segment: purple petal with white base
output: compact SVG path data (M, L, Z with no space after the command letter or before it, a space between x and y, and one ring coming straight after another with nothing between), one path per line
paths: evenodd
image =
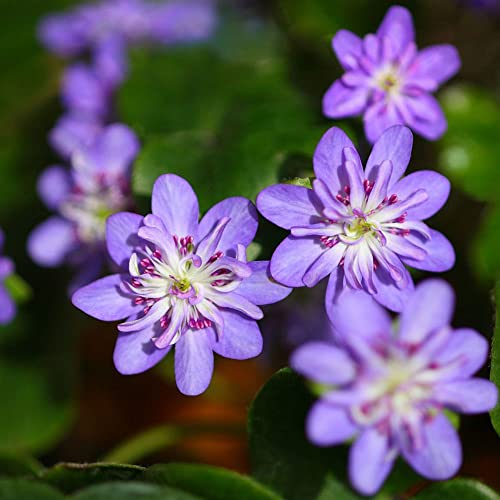
M177 387L185 395L195 396L204 392L208 387L212 378L213 368L213 355L212 346L208 332L206 331L199 332L188 330L179 341L175 349L175 372Z
M340 349L334 346L330 346L322 342L310 342L304 344L296 350L291 358L290 363L292 368L306 377L319 383L328 384L345 384L351 382L354 378L356 374L356 366L347 354Z
M342 443L352 438L357 433L358 428L349 417L346 411L341 408L335 406L321 401L315 403L308 415L306 425L306 430L308 438L312 443L318 446L330 446Z
M67 198L71 191L73 184L69 171L61 166L53 166L47 168L39 177L37 183L37 190L40 197L45 204L50 209L57 209L61 203L63 201Z
M391 451L389 447L389 439L383 434L374 429L366 429L352 446L349 457L349 477L351 482L356 489L363 494L368 495L374 494L381 486L392 468L395 456Z
M92 283L81 288L73 294L72 301L75 306L87 314L103 321L114 321L121 320L132 315L138 308L134 303L129 294L124 291L123 282L126 276L118 274L114 274L100 279Z
M456 74L460 68L460 59L457 51L452 45L439 45L430 47L418 52L415 42L415 34L411 14L406 8L395 6L389 9L375 35L369 34L362 39L346 30L339 31L333 38L333 48L346 73L329 88L323 98L323 111L326 116L333 118L359 115L363 116L366 136L372 144L382 135L385 130L394 125L407 125L427 139L434 140L440 137L446 129L446 120L437 102L430 93L436 91L438 87Z
M436 480L443 480L448 479L457 473L460 467L462 460L462 453L460 441L456 431L450 422L444 415L440 414L433 419L428 423L424 423L422 427L422 445L417 448L411 446L411 444L402 447L402 454L406 461L420 474L429 479Z
M444 281L428 280L418 286L393 327L386 312L364 292L343 292L336 302L327 307L335 336L334 345L322 342L301 346L291 357L291 366L312 381L322 383L325 389L307 417L307 433L311 442L320 446L339 444L354 437L349 463L349 477L355 489L366 495L372 495L381 487L399 454L417 471L427 479L442 480L452 477L461 466L462 454L458 435L443 412L445 408L463 413L482 413L494 408L498 399L498 390L490 381L471 377L487 359L487 342L474 331L465 329L453 331L450 324L454 300L451 288ZM338 361L341 354L345 360Z
M28 251L31 257L37 264L47 267L56 267L62 264L69 254L77 246L77 241L73 224L66 220L55 216L50 218L35 228L31 233L28 239Z

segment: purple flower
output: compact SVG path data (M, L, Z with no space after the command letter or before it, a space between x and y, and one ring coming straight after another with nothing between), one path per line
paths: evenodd
M65 71L63 78L61 91L63 103L70 113L90 121L102 121L109 115L111 103L112 90L98 72L92 67L83 63L79 63L71 66Z
M135 42L145 39L149 35L150 23L150 4L138 0L107 0L99 3L80 6L68 13L48 16L41 22L38 32L41 42L51 51L62 56L74 56L78 55L87 49L92 49L111 36L119 36L128 42Z
M368 34L362 39L350 31L340 30L333 39L333 49L346 73L330 87L323 98L323 113L330 118L342 118L352 116L363 115L366 136L373 144L387 128L397 124L405 124L427 139L434 140L440 137L446 129L447 125L445 117L437 101L431 94L443 83L456 74L460 67L460 60L457 50L452 45L435 45L417 52L413 23L410 12L402 7L396 6L389 9L376 34Z
M115 124L104 128L91 145L76 152L72 157L73 167L71 171L59 166L50 167L42 173L37 184L40 196L49 209L56 211L57 215L51 217L33 230L28 240L28 251L33 260L43 267L56 267L65 263L81 269L72 286L87 284L99 274L106 255L104 246L105 232L105 221L109 215L131 207L132 203L130 192L130 167L139 149L138 141L134 133L125 125Z
M385 132L374 146L364 171L357 152L349 138L339 128L332 128L323 136L314 154L314 169L316 176L312 190L299 186L278 184L264 189L257 198L257 206L265 217L280 227L291 230L291 234L278 247L272 256L270 268L272 276L281 283L290 287L313 286L330 274L326 297L327 303L335 299L344 288L364 290L389 309L399 311L413 289L413 281L404 264L418 269L440 272L450 269L454 263L454 251L448 240L440 233L431 229L421 221L435 214L447 200L450 188L449 180L434 171L420 171L401 178L409 162L412 146L412 133L404 126L394 126Z
M72 299L75 306L95 318L106 321L126 320L118 326L119 334L114 353L114 364L121 374L137 374L157 364L175 344L175 371L178 388L185 395L201 394L209 385L213 369L213 352L231 359L247 359L259 355L262 349L262 337L256 321L264 316L258 305L274 303L288 295L290 290L270 280L267 273L268 261L246 262L246 248L253 240L258 224L256 210L249 200L239 197L226 199L210 209L200 222L197 197L188 183L177 175L167 174L156 179L152 195L152 213L144 217L129 213L118 213L108 219L106 236L108 251L114 262L122 268L121 272L99 280L77 291Z
M3 325L9 323L14 317L16 313L16 306L14 301L10 296L4 284L5 279L14 273L14 263L10 258L0 255L0 324ZM4 233L0 228L0 252L2 251L4 242Z
M154 7L151 17L151 35L153 39L165 44L170 44L201 41L209 37L214 31L217 19L213 1L207 0L174 0Z
M309 379L326 385L325 391L312 408L307 418L306 429L309 440L319 446L331 446L354 438L349 457L349 475L353 486L363 494L370 495L379 490L399 454L420 474L432 480L445 480L458 472L462 459L461 445L457 433L443 413L443 409L469 414L485 412L495 407L498 392L492 382L471 376L486 362L489 344L480 334L468 328L454 330L449 326L454 307L454 296L452 288L442 280L428 280L418 286L399 318L399 325L395 333L388 314L367 295L357 292L343 295L339 303L327 309L339 341L336 345L321 343L306 343L292 355L291 366Z
M79 116L77 113L69 113L64 115L59 119L54 127L49 134L49 141L52 147L65 159L69 159L75 151L87 147L93 143L102 130L102 126L99 121Z
M62 56L76 56L88 49L93 50L109 37L120 37L126 45L147 41L157 41L168 44L183 42L198 41L206 38L212 34L216 23L216 15L214 2L210 0L179 0L159 3L136 0L107 0L99 3L81 6L66 14L54 15L45 18L39 26L39 39L51 51Z

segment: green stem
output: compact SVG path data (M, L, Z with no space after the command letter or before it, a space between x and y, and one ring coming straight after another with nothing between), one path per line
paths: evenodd
M103 462L122 463L136 463L145 457L163 449L175 445L185 438L203 434L243 434L246 430L240 425L228 424L224 425L209 423L204 423L200 424L178 425L163 425L151 428L133 437L127 441L108 452L102 459Z

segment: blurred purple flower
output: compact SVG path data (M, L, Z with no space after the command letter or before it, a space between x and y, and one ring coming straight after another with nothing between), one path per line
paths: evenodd
M71 171L59 166L48 167L39 178L38 189L40 196L49 209L56 211L57 215L51 217L33 230L28 240L28 251L33 260L43 267L56 267L65 263L80 268L72 287L83 285L95 279L99 274L106 257L104 241L105 237L105 221L110 214L132 207L132 199L130 193L130 166L139 150L139 143L134 133L126 125L114 124L105 128L90 145L76 152L72 157L73 167Z
M153 15L151 17L151 35L153 40L166 44L171 44L187 42L195 42L203 40L209 37L213 32L215 28L217 19L213 1L207 0L174 0L154 7Z
M445 177L433 171L419 171L402 178L410 159L413 139L411 131L404 126L394 126L385 132L375 144L364 171L356 148L342 130L333 127L323 136L314 154L314 170L317 178L313 183L313 189L292 185L278 184L264 189L257 198L258 210L268 219L280 227L291 230L291 234L275 249L270 266L271 274L279 282L289 287L313 286L330 274L326 297L327 305L345 288L364 290L389 309L400 311L413 289L413 281L404 264L427 271L441 272L452 268L455 258L454 251L448 240L440 233L431 229L421 221L435 214L446 203L451 185Z
M64 14L49 16L43 20L39 27L39 39L49 50L62 56L77 56L87 49L93 49L110 37L120 37L125 44L147 41L158 41L168 44L172 43L196 41L207 38L213 31L216 20L214 1L206 0L176 0L169 2L158 3L139 0L106 0L99 3L84 5Z
M114 353L115 366L122 375L140 373L156 365L175 344L175 371L178 388L183 394L196 395L205 391L211 380L213 369L213 352L231 359L249 359L262 352L262 337L256 321L264 316L258 305L274 303L288 296L290 290L270 280L267 273L268 261L246 262L246 248L254 238L258 223L257 212L249 200L239 197L226 199L210 209L200 222L197 197L189 184L178 176L167 174L156 179L152 195L152 213L144 217L129 213L120 213L108 218L106 234L108 251L115 263L123 268L121 272L99 280L77 291L73 296L74 305L91 316L104 321L127 320L118 326L119 334Z
M9 294L4 284L5 279L14 273L14 263L10 258L0 255L0 324L4 325L12 321L16 313L16 306L14 301ZM4 239L4 233L0 228L0 253L3 249Z
M438 102L431 94L441 85L457 73L460 67L460 59L456 48L450 45L440 45L432 46L417 52L413 22L410 12L402 7L396 6L389 9L376 34L370 34L361 39L350 31L340 30L333 39L333 48L346 73L329 88L323 99L323 113L330 118L342 118L352 116L363 115L366 136L371 143L375 142L386 129L397 124L407 125L417 133L430 140L435 140L443 134L447 126L445 117Z
M479 10L483 10L488 12L492 12L497 14L500 13L500 0L462 0L461 4L463 3L471 7Z
M40 24L38 32L41 41L47 49L61 56L75 56L87 49L92 49L100 44L104 40L118 35L128 42L134 42L144 39L149 35L150 17L150 4L139 0L106 0L98 3L83 5L67 13L48 16Z
M49 134L49 141L52 147L65 159L69 159L73 153L77 150L87 147L94 142L96 138L103 128L99 121L82 117L76 113L71 114L66 114L61 117Z
M465 414L486 412L496 405L498 391L492 382L471 376L487 361L488 343L481 335L470 329L451 330L450 323L454 308L454 296L452 288L441 280L428 280L418 286L399 318L399 326L394 334L389 315L366 294L356 292L345 294L337 304L327 309L338 338L337 345L322 343L303 344L291 357L291 366L311 380L326 385L328 389L313 406L307 418L306 429L309 440L319 446L330 446L354 439L349 458L349 475L353 486L363 494L372 495L381 487L399 453L420 475L433 480L442 480L453 476L459 469L462 459L461 445L456 431L443 413L444 407Z
M91 66L81 63L70 66L64 73L61 92L62 94L62 100L69 113L79 116L86 120L92 120L97 121L104 120L110 114L112 89L108 87L104 79Z

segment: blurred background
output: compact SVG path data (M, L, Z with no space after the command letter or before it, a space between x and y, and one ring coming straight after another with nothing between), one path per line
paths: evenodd
M86 317L71 305L67 293L71 270L39 268L27 255L26 240L31 230L50 215L36 193L36 179L46 166L62 162L48 145L47 136L61 114L60 83L66 61L47 52L37 39L37 25L45 15L73 7L79 2L64 0L0 0L3 27L0 31L0 223L6 234L5 254L13 258L22 281L14 286L20 309L12 324L0 327L0 452L33 454L47 465L62 461L112 460L145 464L171 460L198 461L247 472L246 412L258 389L273 372L287 364L288 353L305 339L326 337L329 331L322 311L323 289L297 290L284 302L268 308L261 324L265 339L265 352L258 359L243 362L217 358L214 380L207 393L193 399L182 395L175 388L171 355L151 372L126 378L117 373L111 360L117 327ZM152 180L161 173L174 172L187 178L199 194L202 211L226 196L243 195L253 199L261 188L274 182L312 175L311 155L323 132L335 123L321 116L321 97L341 71L330 46L331 36L342 27L362 35L375 31L391 2L384 0L235 0L218 3L216 32L201 43L135 46L130 52L129 75L114 97L116 120L133 127L143 146L134 168L133 188L140 211L147 213ZM494 326L493 284L500 271L500 197L498 193L500 145L500 9L497 1L417 0L400 2L414 13L418 47L447 42L458 47L463 62L461 73L437 94L450 124L443 139L432 144L416 136L410 170L437 169L452 180L452 194L446 206L430 223L449 237L457 250L457 266L444 276L457 291L456 325L473 327L489 338ZM500 490L500 447L487 415L461 419L465 461L463 471ZM254 253L268 259L284 233L262 220ZM359 119L341 123L356 140L365 159L368 152Z

